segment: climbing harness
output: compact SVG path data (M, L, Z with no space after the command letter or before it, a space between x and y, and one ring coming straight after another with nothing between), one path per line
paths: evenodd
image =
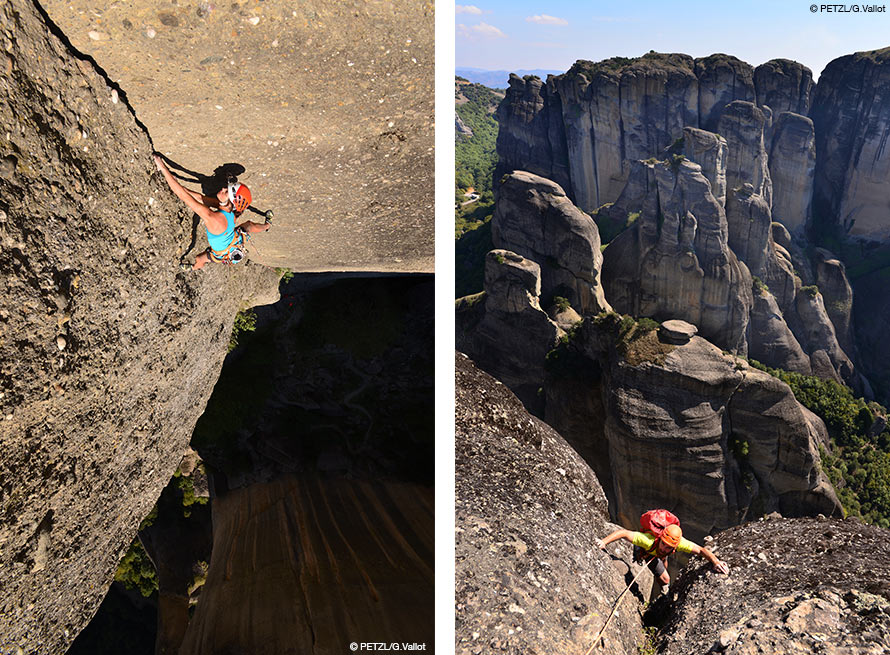
M250 237L246 233L236 227L234 231L233 239L227 247L223 250L216 250L208 246L208 252L212 260L218 263L230 265L239 263L246 257L246 249L245 236Z
M618 608L623 597L644 571L648 569L648 565L652 561L653 557L649 557L644 564L641 569L616 600L608 617L594 639L593 643L590 648L586 651L585 655L590 655L596 646L602 642L602 636L605 630Z

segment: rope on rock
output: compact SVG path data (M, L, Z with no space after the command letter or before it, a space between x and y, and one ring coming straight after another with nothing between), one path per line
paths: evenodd
M620 604L620 603L624 596L631 587L638 579L643 572L648 569L649 564L653 558L651 557L646 560L640 570L619 596L613 605L612 609L604 624L597 634L590 648L586 651L585 655L590 655L596 646L601 643L603 634L605 630Z

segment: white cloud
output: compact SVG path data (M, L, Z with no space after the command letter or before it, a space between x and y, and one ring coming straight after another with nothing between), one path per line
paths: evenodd
M483 22L469 27L463 24L457 24L456 31L458 37L470 39L481 38L489 39L500 38L506 38L506 34L496 27Z
M529 22L546 25L552 25L563 26L568 25L568 21L564 19L544 14L527 17L525 20Z
M465 13L467 14L480 15L483 13L481 9L475 6L471 5L456 5L455 8L457 14Z

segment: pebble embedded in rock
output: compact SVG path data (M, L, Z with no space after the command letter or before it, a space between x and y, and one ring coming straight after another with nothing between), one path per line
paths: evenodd
M56 339L56 344L59 350L62 351L67 347L67 341L66 337L62 335L58 335Z

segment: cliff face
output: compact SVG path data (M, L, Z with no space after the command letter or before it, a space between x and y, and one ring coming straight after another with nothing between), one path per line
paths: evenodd
M660 651L670 655L713 651L736 655L764 652L809 653L816 651L832 654L848 653L877 654L885 651L890 635L890 588L885 577L874 573L888 570L890 562L886 547L889 532L851 520L791 519L755 522L721 532L709 546L731 567L729 577L711 575L706 564L695 562L677 583L677 599L661 632ZM806 544L806 558L802 556L802 542Z
M694 60L687 55L651 53L634 60L615 58L598 63L580 60L565 74L548 77L546 84L533 77L513 80L498 113L502 137L498 141L499 162L496 177L520 168L556 180L582 210L589 212L618 198L629 175L632 161L659 155L689 127L716 131L726 105L737 100L764 105L772 101L778 106L763 110L771 116L787 110L805 113L812 83L809 71L798 64L777 60L758 67L759 73L735 57L720 54ZM537 154L526 156L534 144Z
M547 86L538 78L531 76L523 78L510 74L507 95L496 111L499 121L498 148L505 153L504 160L527 163L522 169L536 173L553 181L565 189L571 189L568 162L568 147L562 115L561 99L553 91L553 86ZM494 175L496 180L509 171L499 166Z
M839 235L845 234L868 241L887 241L886 207L890 194L886 182L890 173L890 155L885 146L885 137L890 121L890 49L845 56L830 62L822 73L813 98L811 113L816 133L816 163L813 208L822 227Z
M0 371L2 512L0 518L0 645L4 651L63 652L98 607L118 560L178 464L222 364L235 313L243 303L271 302L278 296L275 272L250 265L239 268L211 267L200 276L181 274L176 266L191 237L191 219L154 170L151 141L136 120L123 95L91 61L75 54L31 1L14 0L0 8L6 71L0 82L0 169L0 265L4 288L0 309Z

